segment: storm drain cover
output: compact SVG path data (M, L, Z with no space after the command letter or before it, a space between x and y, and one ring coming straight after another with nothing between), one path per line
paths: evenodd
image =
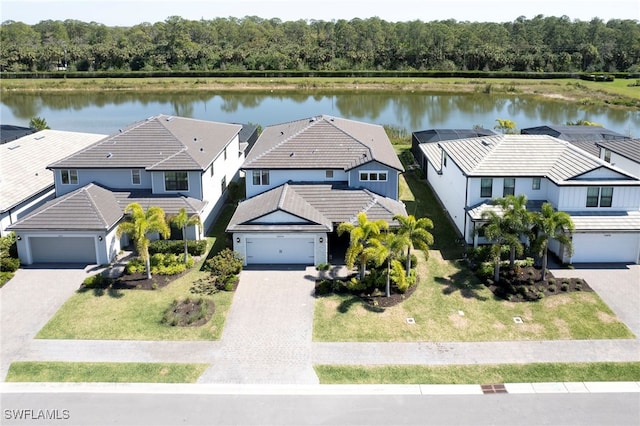
M513 317L513 319L514 323L518 324L522 324L523 322L522 318L520 317Z
M506 389L504 384L484 384L486 385L481 385L482 392L485 394L508 393Z
M414 324L416 323L414 318L410 317L406 318L406 323L409 324Z
M460 316L464 316L465 315L464 311L460 310L459 309L458 313Z

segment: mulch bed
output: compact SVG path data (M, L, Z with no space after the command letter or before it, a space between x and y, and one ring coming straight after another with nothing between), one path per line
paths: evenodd
M545 280L542 280L540 269L533 267L523 267L512 269L507 267L501 268L500 277L500 282L496 284L491 280L487 280L485 284L494 294L496 297L514 302L526 302L535 301L543 298L576 291L587 292L593 291L587 282L579 278L555 278L551 272L547 272Z
M390 296L386 298L384 291L377 290L373 293L364 293L350 292L346 290L338 292L341 294L350 294L360 298L364 304L370 307L378 309L382 309L394 306L405 301L407 299L414 293L417 287L417 284L410 286L405 293L400 293L392 286ZM317 280L315 284L316 290L323 280ZM323 295L328 293L322 293L315 291L316 297L320 297L321 293Z
M120 277L113 280L107 280L101 285L95 285L87 288L84 284L81 285L80 290L94 289L133 290L153 290L162 288L189 272L189 270L175 275L164 275L154 274L151 279L147 279L146 273L142 272L143 273L124 274Z
M164 322L171 326L188 327L196 327L206 324L212 317L215 311L215 304L213 301L205 299L189 299L181 301L171 308L171 311L165 314L165 318L169 317L170 319ZM194 316L198 317L201 308L200 303L207 303L207 310L205 315L193 321Z

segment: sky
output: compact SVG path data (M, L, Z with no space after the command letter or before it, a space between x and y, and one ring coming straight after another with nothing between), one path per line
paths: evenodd
M459 21L486 22L510 22L521 16L531 19L537 15L550 16L567 16L572 20L588 21L595 17L605 20L612 19L629 19L640 20L640 0L455 0L322 0L198 0L132 0L128 1L78 0L0 0L0 22L10 20L23 22L32 25L44 20L61 20L72 19L88 22L96 22L110 26L131 26L145 22L153 23L166 20L169 16L180 16L186 19L195 20L233 17L256 16L266 19L279 18L284 21L297 20L330 20L377 17L390 22L418 20L429 21L452 19Z

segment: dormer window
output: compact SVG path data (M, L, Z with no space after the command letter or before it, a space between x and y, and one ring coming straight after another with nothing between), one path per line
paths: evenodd
M361 171L359 175L360 181L387 181L388 177L388 173L383 171Z
M136 169L132 169L134 170L131 170L131 174L132 184L135 185L140 185L141 183L141 177L140 170Z
M611 151L609 149L605 149L604 152L604 161L611 163Z
M73 169L65 169L61 170L61 178L62 184L69 185L77 185L78 183L78 175L77 170Z

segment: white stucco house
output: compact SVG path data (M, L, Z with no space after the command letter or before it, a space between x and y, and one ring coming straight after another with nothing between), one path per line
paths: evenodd
M7 228L44 203L54 198L55 192L53 177L53 172L47 168L48 165L90 145L107 135L51 130L43 130L36 133L31 132L27 135L23 136L0 145L0 236L4 236Z
M407 215L404 204L398 201L399 175L404 170L382 126L323 115L266 127L242 166L246 176L246 200L240 203L227 228L227 232L232 234L234 250L244 257L245 264L298 264L315 265L328 262L329 246L336 237L334 233L337 224L349 221L355 222L358 213L365 212L370 220L382 219L392 223L395 214Z
M117 226L124 217L124 208L131 203L137 202L145 209L152 206L162 207L168 215L177 213L184 207L188 214L199 214L205 230L212 224L226 196L227 184L238 177L239 168L244 160L244 153L240 148L239 134L243 126L162 115L158 115L133 124L49 165L55 187L56 197L7 228L17 234L19 256L23 264L44 263L67 263L106 264L112 261L123 246L128 243L126 236L116 237ZM187 232L190 239L200 239L204 230L192 226Z
M547 135L499 135L420 144L426 163L424 170L426 178L464 240L469 244L487 243L475 230L483 225L482 212L489 207L491 199L510 195L526 195L533 210L545 201L551 203L555 209L569 213L575 225L573 239L574 253L570 257L557 243L550 248L567 263L594 262L623 262L638 263L640 259L640 178L585 151L573 144Z
M634 175L635 176L640 177L640 139L628 139L626 140L606 141L598 142L597 146L599 149L599 157L609 163Z

